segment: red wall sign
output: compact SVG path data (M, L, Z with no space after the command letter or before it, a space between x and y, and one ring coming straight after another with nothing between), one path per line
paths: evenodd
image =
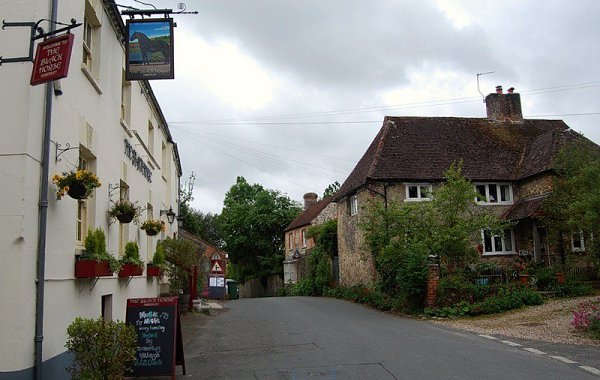
M31 85L35 85L67 77L71 52L75 35L69 33L64 35L47 40L38 44L30 83Z

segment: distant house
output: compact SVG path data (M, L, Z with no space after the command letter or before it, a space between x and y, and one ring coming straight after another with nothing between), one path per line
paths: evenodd
M198 237L184 230L179 230L180 238L191 241L197 248L198 254L203 256L203 266L200 270L198 276L198 281L201 282L204 296L213 299L222 299L225 294L225 286L227 271L227 267L228 257L227 253Z
M463 175L473 182L476 191L485 196L486 202L478 203L506 219L517 223L497 236L482 230L481 245L482 256L514 261L515 255L529 255L537 262L555 262L561 254L560 249L551 247L546 229L539 219L542 202L551 191L551 179L553 175L553 160L564 142L581 137L560 120L523 120L519 93L503 93L499 86L496 93L486 96L487 118L437 117L385 117L382 128L335 196L334 201L338 206L338 244L340 264L340 284L345 285L373 282L376 276L371 255L362 251L363 237L357 225L363 207L369 199L378 199L382 202L419 202L429 200L433 190L443 179L443 174L453 162L463 160ZM575 233L566 237L573 251L582 250L584 246L581 236ZM566 240L561 246L570 246Z
M285 259L283 263L284 267L284 283L294 283L303 278L306 272L305 259L315 244L313 239L306 236L309 226L321 224L328 220L336 218L336 205L332 202L333 196L327 197L319 201L317 193L306 193L304 196L304 209L290 224L284 231L285 237ZM336 262L334 262L334 269L336 266Z

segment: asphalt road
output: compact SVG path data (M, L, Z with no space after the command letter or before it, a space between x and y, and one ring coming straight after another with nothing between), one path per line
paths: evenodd
M189 315L182 318L187 375L179 378L216 379L588 379L599 378L576 363L568 363L522 346L511 346L499 340L437 326L428 323L379 312L360 305L333 299L302 297L268 298L232 300L223 303L224 308L217 316Z

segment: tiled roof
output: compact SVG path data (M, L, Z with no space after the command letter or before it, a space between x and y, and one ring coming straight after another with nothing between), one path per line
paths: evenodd
M221 257L225 259L225 252L205 241L199 237L188 232L180 228L178 232L182 239L190 240L195 243L199 248L203 255L209 259L213 256L214 252L218 252Z
M380 131L335 196L335 202L371 181L439 181L443 179L443 174L453 162L463 160L463 175L473 181L512 181L535 175L551 169L553 158L558 151L561 142L570 135L576 135L562 120L525 120L521 123L499 122L484 118L430 117L386 117Z
M296 229L300 227L310 225L315 218L332 202L333 196L329 196L309 206L296 217L284 231L285 232Z
M502 219L510 221L515 221L524 219L532 217L537 218L544 215L541 208L547 196L543 196L541 197L535 197L537 198L523 200L518 202L512 206L502 215Z

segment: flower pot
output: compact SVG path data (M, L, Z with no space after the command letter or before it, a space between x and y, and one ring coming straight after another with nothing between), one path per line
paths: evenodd
M154 236L158 234L159 230L151 228L148 228L145 230L147 235L150 236Z
M520 274L519 277L520 283L526 285L528 284L529 280L529 275L525 274Z
M119 277L127 277L138 276L142 275L143 271L143 268L135 264L134 264L126 263L128 264L123 264L121 269L118 274Z
M126 224L131 222L134 219L135 213L122 213L124 214L120 214L116 217L120 223Z
M160 277L161 273L160 267L150 264L149 265L148 263L146 272L148 277Z
M557 282L560 284L564 284L566 281L565 273L563 272L557 272L556 275Z
M71 198L80 200L81 199L86 199L89 195L89 193L83 182L79 181L75 181L70 184L67 193Z
M110 266L107 261L85 260L77 260L75 263L75 278L93 278L107 276L112 276L112 271L110 270Z

